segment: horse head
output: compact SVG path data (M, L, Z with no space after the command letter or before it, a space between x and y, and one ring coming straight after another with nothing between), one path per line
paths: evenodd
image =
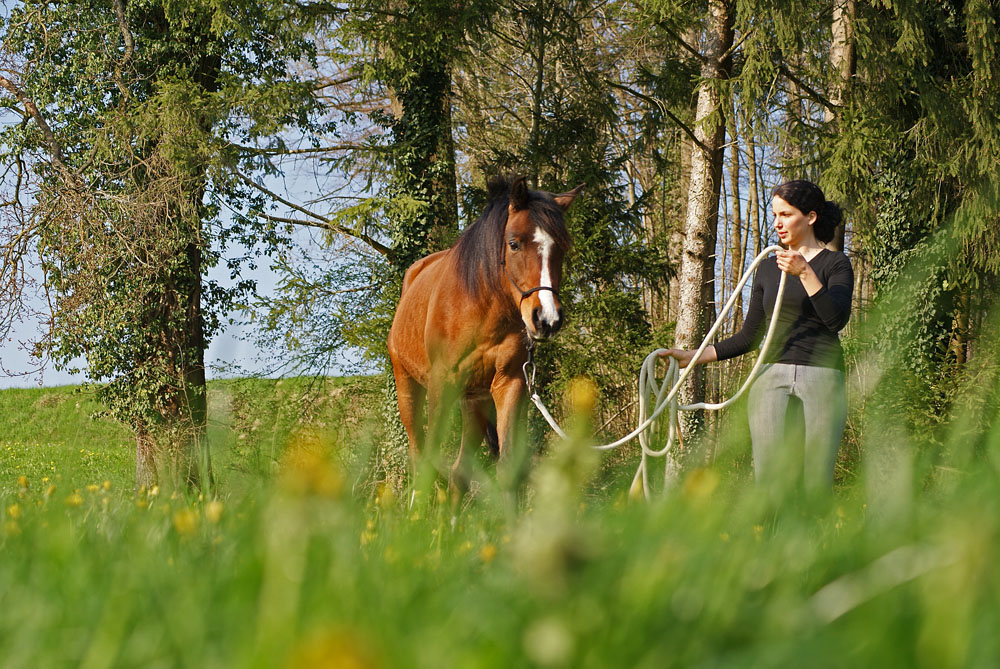
M569 238L563 218L564 213L582 189L582 185L568 192L556 195L540 191L529 191L522 176L511 182L506 224L503 235L502 267L507 277L511 294L518 306L518 310L528 336L535 341L545 339L559 330L563 322L563 313L558 294L564 257L569 248Z

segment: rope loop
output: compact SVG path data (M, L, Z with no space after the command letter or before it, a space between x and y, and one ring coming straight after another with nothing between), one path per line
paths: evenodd
M758 254L739 280L730 297L687 366L682 371L676 359L670 357L667 369L662 381L657 382L656 371L657 362L667 349L657 349L647 355L639 371L639 407L638 426L626 436L609 444L594 446L597 450L610 450L618 448L638 437L641 451L641 462L632 482L632 489L641 484L646 499L650 498L647 458L667 457L663 484L668 487L676 477L677 465L671 454L674 441L679 434L677 423L678 411L709 410L720 410L734 403L749 387L760 371L773 340L783 300L787 274L782 271L771 319L757 359L746 380L732 397L720 403L698 403L682 406L677 399L678 392L722 324L735 305L736 300L752 273L769 254L782 250L781 246L771 245ZM566 434L552 417L534 389L533 346L529 344L529 358L524 368L530 398L551 427L561 438L566 439ZM662 413L669 408L665 446L657 450L650 445L662 437L662 427L656 422ZM527 369L530 363L532 370L530 382Z

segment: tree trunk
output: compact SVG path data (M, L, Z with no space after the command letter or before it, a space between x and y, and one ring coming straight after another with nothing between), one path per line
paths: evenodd
M675 336L676 346L689 349L698 347L706 331L706 316L714 296L714 256L717 232L719 196L724 157L725 123L724 102L719 93L719 82L729 77L728 51L733 42L732 9L727 1L711 0L709 22L696 113L695 134L699 144L692 151L683 247L679 278L679 309ZM681 398L684 403L703 401L705 393L705 377L700 366L690 377L693 381ZM688 423L688 433L703 421L700 416L692 416Z
M397 91L403 113L393 126L393 139L397 153L393 187L401 195L425 202L427 207L407 219L395 221L394 241L391 259L400 274L415 261L429 253L449 246L458 234L457 192L451 107L451 77L449 64L439 57L424 62L403 89Z
M831 69L834 77L828 96L831 103L838 107L842 105L846 89L855 70L856 62L853 29L855 13L855 0L835 0L832 21L832 38L830 54ZM833 239L828 245L832 250L844 251L846 230L845 222L843 220L836 228ZM826 107L823 118L832 135L836 133L839 119L832 109Z
M541 149L542 106L544 91L546 47L547 42L545 14L546 2L539 0L536 4L536 19L537 23L534 27L534 34L536 51L532 52L535 67L534 80L532 88L532 118L531 122L529 154L531 158L532 170L529 180L529 185L534 189L538 189L542 160Z
M677 199L681 209L671 228L667 256L671 266L676 269L676 273L670 280L668 285L667 308L670 320L679 321L680 296L682 291L681 285L682 281L680 269L682 265L688 202L685 196L690 190L692 156L696 149L694 143L685 135L680 140L680 176L677 193Z
M749 189L748 204L748 229L752 234L754 241L753 253L755 258L762 250L758 177L758 170L754 132L753 127L745 123L746 130L746 140L748 160Z
M728 119L730 143L729 164L729 173L731 194L730 248L731 252L729 295L735 292L737 284L742 275L745 262L745 250L743 238L743 226L741 217L739 146L737 140L737 132L734 96L730 96L731 112ZM736 301L734 305L732 325L734 331L739 328L742 321L742 294L736 296Z
M145 489L150 489L158 480L156 443L151 434L145 429L136 429L136 455L135 486L136 490Z

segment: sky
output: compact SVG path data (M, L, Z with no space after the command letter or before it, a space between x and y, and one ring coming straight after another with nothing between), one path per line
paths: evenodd
M226 373L224 369L232 369L234 365L250 373L261 373L264 368L259 349L253 340L251 329L237 324L227 327L212 340L206 353L207 374L209 378L224 378L234 376L233 372ZM39 336L39 326L33 322L24 323L12 333L11 341L0 344L0 358L3 368L16 374L22 374L33 369L35 365L28 353L18 342L30 340ZM9 376L0 372L0 389L79 384L85 381L85 376L55 369L54 365L50 364L42 372L25 375ZM255 278L261 291L273 290L278 276L266 266L260 266L257 270L247 273L248 277ZM224 268L213 268L209 278L228 282L228 271Z

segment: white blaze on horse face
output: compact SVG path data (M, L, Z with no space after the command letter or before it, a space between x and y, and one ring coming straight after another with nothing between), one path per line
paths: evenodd
M553 288L550 267L551 252L554 245L554 240L540 228L535 229L534 240L538 247L541 260L541 273L538 285L542 287ZM556 323L559 318L553 291L538 291L538 295L542 308L541 319L550 325Z

